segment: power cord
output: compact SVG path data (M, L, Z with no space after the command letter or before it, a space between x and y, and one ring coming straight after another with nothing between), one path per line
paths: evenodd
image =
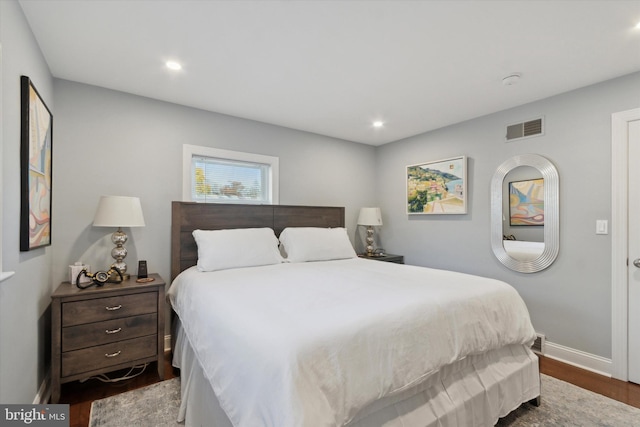
M82 383L89 380L94 379L107 383L114 383L134 378L138 376L143 373L148 365L148 362L143 365L137 365L130 368L128 372L121 377L115 378L109 378L107 375L103 374L79 380ZM134 374L133 373L135 369L140 369L140 371Z

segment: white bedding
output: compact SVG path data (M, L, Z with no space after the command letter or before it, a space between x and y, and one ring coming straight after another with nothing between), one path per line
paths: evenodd
M503 240L503 245L505 250L508 255L517 260L524 261L533 261L540 257L544 249L544 242L519 241L515 240Z
M204 273L189 268L173 282L169 295L195 353L224 411L235 426L308 426L343 425L352 419L361 408L382 397L397 394L417 384L442 367L471 354L478 354L510 344L530 344L536 338L526 307L515 290L503 282L458 273L359 259L276 265Z

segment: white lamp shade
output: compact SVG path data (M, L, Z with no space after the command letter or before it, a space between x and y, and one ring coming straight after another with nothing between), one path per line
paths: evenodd
M101 196L96 213L94 218L93 225L101 227L138 227L145 226L145 224L141 207L140 199L136 197L116 196Z
M358 225L373 226L382 226L383 222L382 221L381 212L380 208L372 207L362 207L360 211L357 223Z

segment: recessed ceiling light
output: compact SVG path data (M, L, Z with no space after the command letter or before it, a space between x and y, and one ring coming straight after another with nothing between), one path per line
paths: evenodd
M167 68L171 69L172 70L179 70L182 68L181 64L175 61L167 61L165 64Z
M385 122L379 121L374 121L373 123L373 127L378 128L379 128L383 127L384 123Z
M638 22L635 26L636 29L640 29L640 22Z

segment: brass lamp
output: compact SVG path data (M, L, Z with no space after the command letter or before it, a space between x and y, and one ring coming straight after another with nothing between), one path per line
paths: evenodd
M374 207L362 207L360 211L358 219L357 224L367 226L366 249L366 256L374 256L374 231L373 226L382 226L382 221L381 212L380 208Z
M111 240L117 246L111 250L111 255L115 260L111 267L117 268L122 274L126 281L130 276L126 273L127 266L123 259L127 256L127 251L123 244L127 242L127 235L122 231L122 227L138 227L145 226L140 200L138 197L114 196L101 196L96 213L94 218L93 225L99 227L117 227L117 231L112 234Z

